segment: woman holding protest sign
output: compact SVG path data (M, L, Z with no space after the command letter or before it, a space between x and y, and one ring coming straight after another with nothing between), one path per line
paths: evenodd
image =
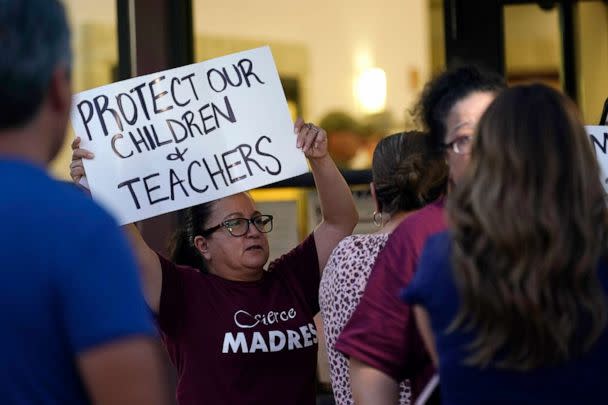
M315 385L317 340L313 317L319 311L318 300L320 273L337 243L352 232L358 218L349 187L327 153L327 136L324 130L299 119L295 125L298 146L308 158L317 187L324 219L302 243L264 269L269 256L268 241L265 234L273 229L273 217L259 212L249 194L241 193L189 208L185 212L184 224L175 235L171 260L162 257L148 247L134 225L127 225L141 262L144 291L147 302L156 315L163 341L178 373L177 399L180 405L233 403L296 404L313 404L315 400ZM72 179L77 182L85 174L81 158L90 158L89 152L80 148L78 138L73 143Z

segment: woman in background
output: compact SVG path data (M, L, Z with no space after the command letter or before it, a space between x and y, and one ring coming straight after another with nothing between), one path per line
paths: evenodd
M447 166L441 156L432 156L428 144L427 135L419 132L408 132L392 135L381 140L374 151L372 166L373 181L370 185L372 197L375 203L374 222L379 228L376 233L351 235L341 241L331 254L322 277L319 296L324 328L333 391L337 404L341 405L354 403L351 391L348 359L334 348L338 336L358 304L376 257L385 244L391 232L406 217L443 194L447 179ZM411 395L409 383L404 381L400 385L400 404L408 404Z
M400 301L400 292L411 281L425 242L429 236L446 229L444 204L445 198L440 198L405 218L391 234L385 246L376 259L359 304L335 344L337 350L349 357L351 383L354 397L358 405L394 405L399 398L399 382L409 378L412 388L412 395L415 400L434 374L435 370L416 325L411 307ZM420 116L428 131L431 148L441 153L449 165L449 184L455 186L468 162L471 142L479 119L487 107L505 86L502 77L486 72L474 66L463 66L443 72L426 85L419 103Z
M473 146L469 165L449 199L448 211L451 230L429 238L418 270L406 292L405 299L415 307L418 325L439 369L443 402L447 404L592 404L608 403L608 392L605 386L608 373L608 332L606 328L608 313L608 211L597 162L575 106L568 98L543 84L514 87L500 94L482 117Z

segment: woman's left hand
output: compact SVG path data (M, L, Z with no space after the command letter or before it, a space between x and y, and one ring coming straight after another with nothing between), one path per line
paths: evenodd
M325 130L311 123L304 123L303 118L298 118L295 123L295 132L297 135L297 147L302 150L308 159L318 159L328 155L327 134Z

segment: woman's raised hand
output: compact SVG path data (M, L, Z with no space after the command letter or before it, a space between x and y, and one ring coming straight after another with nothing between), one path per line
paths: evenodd
M80 137L76 137L71 145L72 151L72 161L70 164L70 175L74 183L78 184L82 177L85 177L86 175L82 159L91 159L95 156L91 152L85 149L80 148Z
M325 157L328 153L327 140L327 134L325 130L311 123L304 123L303 118L298 118L294 125L294 130L297 135L297 147L300 148L308 159L317 159Z

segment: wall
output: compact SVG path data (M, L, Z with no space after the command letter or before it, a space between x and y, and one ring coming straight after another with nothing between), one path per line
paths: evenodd
M431 60L431 70L432 74L436 74L445 68L445 40L444 17L444 4L443 0L429 0L430 6L430 12L429 21L430 27L429 32Z
M555 72L559 74L561 62L559 15L557 8L545 12L535 5L505 6L505 28L507 72L511 74L532 73L537 72L546 73ZM587 2L579 2L576 7L575 16L578 32L575 42L577 54L578 103L587 124L597 124L608 92L608 76L605 72L608 65L608 7L601 1L591 1Z
M521 73L539 71L559 71L560 67L559 17L557 7L548 11L542 10L538 5L515 5L504 7L505 57L507 72Z
M305 50L297 54L304 62L282 61L289 73L298 72L303 80L302 96L304 115L307 120L317 120L330 109L342 109L359 116L363 114L354 97L354 81L361 70L374 66L384 69L387 76L387 107L401 127L407 110L416 98L421 86L428 77L430 69L429 21L428 0L354 0L311 0L305 3L275 0L216 2L209 0L193 0L195 37L234 38L282 44L285 50ZM73 46L75 51L74 92L102 85L112 81L108 71L117 60L115 1L79 0L64 0L73 26ZM62 152L52 165L52 171L58 177L67 178L71 153L69 147L72 137L71 132Z
M113 82L112 69L118 62L118 50L116 28L116 12L115 1L79 0L63 0L72 29L72 45L74 56L72 73L73 81L73 92L78 92ZM61 152L51 164L50 168L52 174L59 178L69 179L69 164L71 160L71 153L70 144L73 139L73 133L70 128Z
M277 64L290 74L296 72L303 80L304 117L309 120L317 120L330 109L343 109L357 115L363 114L354 97L354 80L363 68L373 66L383 67L387 75L387 109L393 113L398 125L402 122L406 111L415 100L422 85L430 76L431 40L435 49L433 69L437 70L442 62L441 0L331 0L311 0L306 3L275 0L216 2L209 0L193 0L195 38L237 38L259 43L272 43L288 59ZM111 82L109 69L117 60L115 1L64 0L73 26L73 44L75 51L74 90L79 91ZM505 7L506 68L509 72L544 71L559 71L560 61L558 16L556 9L546 13L534 5ZM579 28L578 49L580 106L588 123L597 123L608 89L608 77L604 74L608 61L608 10L604 2L579 2L577 13ZM67 179L70 153L67 141L63 152L52 166L53 174ZM205 43L199 40L197 55L206 55L200 48ZM298 58L289 56L291 51L297 51Z
M583 111L586 123L594 125L598 124L604 102L608 96L608 76L607 72L608 62L608 6L600 2L580 2L578 6L578 29L579 33L577 54L578 58L579 105Z
M355 99L353 89L355 78L362 69L374 66L384 69L387 76L387 107L400 121L416 97L421 85L429 75L428 0L359 0L355 1L337 0L310 0L306 2L296 2L281 0L236 0L229 2L216 2L209 0L194 0L194 23L196 36L208 36L290 43L304 46L308 51L307 84L304 93L306 119L317 120L330 109L342 109L357 115L363 114Z

